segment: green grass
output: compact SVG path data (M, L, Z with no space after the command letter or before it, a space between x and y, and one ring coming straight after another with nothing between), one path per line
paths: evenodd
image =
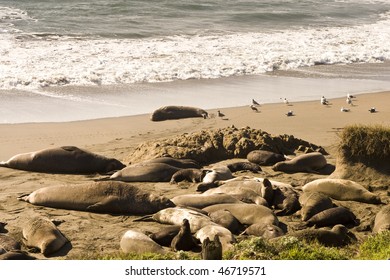
M390 158L390 128L380 125L349 125L351 126L346 126L340 134L340 138L339 151L343 157L345 159L352 162L361 162L374 165L383 162L383 160L388 162Z
M385 231L373 236L371 236L360 245L358 259L381 260L385 260L390 259L390 231Z

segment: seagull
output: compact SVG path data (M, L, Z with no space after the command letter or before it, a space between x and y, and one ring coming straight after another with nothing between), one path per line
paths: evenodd
M352 102L352 98L351 97L347 97L346 101L348 105L353 105Z
M348 112L351 110L343 107L342 107L340 111L343 112Z
M250 108L255 112L259 112L258 109L254 106L256 105L250 105Z
M260 104L258 102L253 99L252 100L252 105L255 106L260 106Z
M369 110L370 113L374 113L377 112L375 107L371 107Z
M291 110L287 112L286 115L289 116L293 116L293 110L292 112Z
M218 112L218 117L221 117L222 118L226 116L224 114L219 111L221 110L216 111Z
M346 97L351 99L356 97L348 93L347 95L348 96Z
M327 100L323 95L321 98L321 104L326 105L328 105L329 104Z
M281 99L282 99L285 104L288 105L289 103L289 102L285 97L284 99L280 98Z

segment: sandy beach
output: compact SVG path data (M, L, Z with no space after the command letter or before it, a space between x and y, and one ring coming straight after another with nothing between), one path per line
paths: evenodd
M60 123L40 123L0 124L0 160L7 160L16 154L57 146L72 145L100 154L123 160L129 157L137 146L144 141L168 138L177 135L211 129L222 128L233 125L238 128L247 126L265 131L273 135L288 134L315 144L324 147L329 154L327 158L329 162L335 164L336 155L335 146L338 140L337 133L345 126L351 124L373 124L390 125L390 92L358 94L352 105L347 105L345 98L329 99L330 105L321 105L320 101L298 102L267 104L258 107L259 112L253 112L249 106L219 109L227 116L222 119L216 116L217 108L208 111L211 117L207 119L197 118L156 122L149 121L150 114L132 116ZM155 223L132 223L132 216L117 216L56 209L35 206L16 200L19 195L31 192L44 186L73 184L98 179L100 175L93 176L48 174L27 172L4 168L0 168L0 222L7 222L7 233L20 239L22 225L31 215L38 214L65 221L58 228L71 240L71 246L51 258L72 259L80 255L99 254L105 255L119 252L119 241L125 231L132 228L155 230L160 226ZM168 197L186 193L195 193L195 184L189 184L185 189L166 183L135 183L147 189L155 191ZM292 174L277 174L265 168L265 173L274 176L277 180L289 183L293 180L295 184L303 183L308 180L325 176L302 173ZM370 209L374 214L379 210L377 206L364 204L362 208ZM372 114L368 110L374 106L378 112ZM350 112L340 112L341 107L349 108ZM286 113L291 110L295 114L287 118ZM40 254L36 254L40 258L44 257Z

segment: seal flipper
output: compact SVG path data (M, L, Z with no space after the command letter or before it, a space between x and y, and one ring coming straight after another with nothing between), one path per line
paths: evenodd
M87 207L86 206L86 211L97 212L114 212L111 210L116 208L115 207L118 203L118 197L114 196L108 196L101 201ZM107 211L110 210L112 211Z

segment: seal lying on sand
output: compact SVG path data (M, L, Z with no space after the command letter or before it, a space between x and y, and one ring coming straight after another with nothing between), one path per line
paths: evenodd
M348 209L344 207L340 206L336 207L335 207L324 210L314 215L309 219L308 219L306 223L309 227L314 225L318 227L332 226L338 224L352 224L357 225L358 223L356 219L356 216Z
M237 186L233 186L233 184L229 183L230 184L226 184L219 186L220 187L210 189L203 193L203 195L207 195L221 193L228 194L238 199L243 202L248 203L252 203L260 205L268 206L268 203L261 195L250 188L238 185Z
M135 253L139 254L150 253L164 254L168 252L162 247L162 246L158 244L149 237L143 233L135 230L127 230L121 239L120 246L121 250L125 253Z
M354 201L374 204L378 204L382 203L378 196L370 192L361 185L353 181L344 179L333 179L325 178L323 179L318 179L308 183L303 186L302 189L305 192L319 192L324 194L332 198L337 200L348 201Z
M110 179L119 181L128 182L169 182L171 179L173 174L180 170L180 169L171 165L164 163L155 163L151 162L153 163L137 164L128 166L118 171L111 175Z
M171 200L175 205L180 206L184 206L197 208L201 209L211 205L217 204L230 203L243 203L238 199L228 194L219 193L217 194L212 194L208 195L202 194L189 194L179 195L172 198Z
M162 156L164 157L159 157L144 161L139 163L145 165L151 163L163 163L179 168L197 168L197 169L201 168L201 167L197 161L190 159L181 159L175 158L168 156Z
M286 160L285 159L284 155L264 150L253 150L247 154L247 160L250 162L255 163L260 165L264 165L268 166L269 165L273 165L278 162L282 161Z
M164 227L163 229L158 231L154 233L148 234L148 235L151 239L157 243L162 246L168 247L170 246L173 239L178 233L180 230L181 226L176 225L172 225L170 226Z
M0 234L0 254L2 254L11 251L20 250L21 248L21 244L13 238L9 236L4 234Z
M288 186L278 186L280 187L273 186L269 180L265 178L263 182L262 195L267 202L269 206L273 206L274 208L279 210L275 211L275 214L279 216L293 214L301 208L298 198L298 194L292 187Z
M32 204L55 208L104 213L117 214L145 214L154 213L162 209L169 207L174 207L174 203L167 198L148 192L137 187L123 182L102 181L68 186L57 186L45 187L37 190L26 196L19 197L19 200L23 200Z
M154 121L160 121L176 119L189 118L194 118L199 117L206 118L208 117L208 113L204 110L199 108L194 107L182 106L164 106L154 111L151 115L151 120Z
M259 237L263 237L263 238L268 239L275 238L284 235L284 234L283 230L279 227L275 225L271 225L267 224L268 225L260 224L253 224L246 228L242 235L251 235Z
M258 164L250 162L240 161L241 162L236 162L228 164L227 166L230 170L231 172L244 171L250 171L256 173L262 171L261 167Z
M386 230L390 230L390 204L385 206L375 215L374 225L372 231L374 233L379 233Z
M193 182L194 183L201 182L204 176L207 172L208 171L204 170L193 168L187 168L179 170L173 174L171 178L170 183L173 184L183 181Z
M293 159L279 162L273 165L272 169L275 171L280 171L288 173L304 172L313 173L318 173L318 170L325 167L327 164L326 158L321 153L317 152L313 152L311 153L305 154L294 157Z
M30 220L26 224L23 229L23 236L24 242L27 247L32 247L40 249L41 253L45 256L51 255L61 249L65 244L69 242L68 240L57 228L49 219L41 217L35 217Z
M316 214L322 211L333 207L333 203L331 199L327 196L321 193L317 192L304 192L299 196L299 201L302 207L300 212L302 220L302 221L306 221Z
M210 188L216 187L216 182L226 180L234 178L233 177L231 170L226 166L216 166L211 169L210 172L207 172L202 181L197 187L197 191L201 191L201 192L205 191Z
M62 146L64 147L50 148L28 153L19 154L14 156L6 162L1 162L0 166L28 171L48 173L81 174L106 173L116 170L120 170L126 166L114 158L109 158L86 151L73 146Z

